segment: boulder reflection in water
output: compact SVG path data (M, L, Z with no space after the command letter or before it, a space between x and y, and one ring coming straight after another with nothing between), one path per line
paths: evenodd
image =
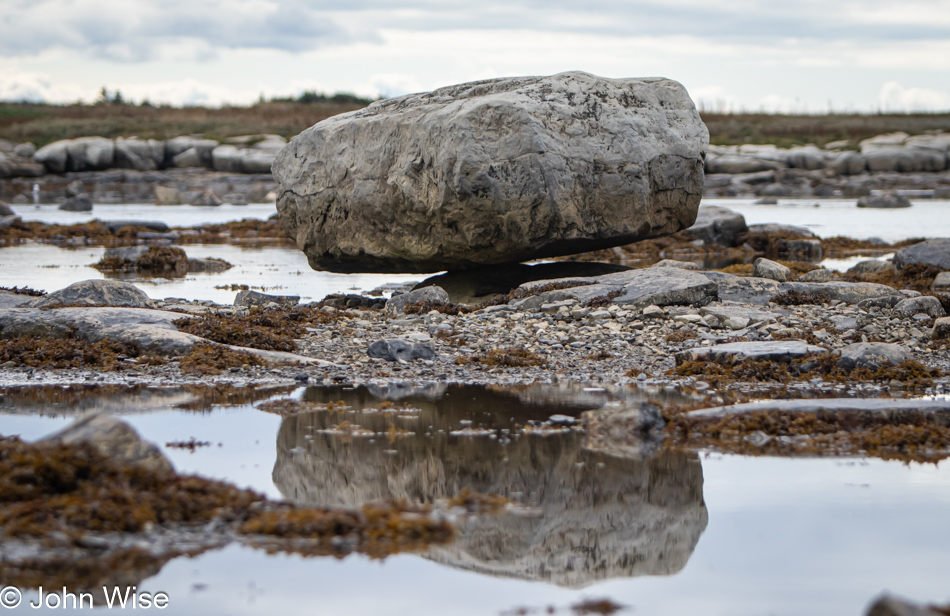
M707 524L701 463L696 453L667 452L646 461L625 459L582 450L583 434L569 430L546 436L523 434L511 438L463 437L449 435L464 422L499 432L532 419L543 419L565 408L526 405L514 394L483 389L450 387L438 400L423 395L404 397L401 402L421 410L414 419L397 417L392 413L362 412L381 402L366 390L308 390L306 397L316 402L343 400L351 408L346 414L319 412L302 414L283 420L278 437L274 482L285 497L313 504L354 506L376 499L407 499L417 503L455 496L463 489L505 496L520 505L537 510L537 515L505 514L468 519L455 543L430 550L423 557L451 566L497 576L543 581L575 589L613 577L674 574L685 566ZM345 420L380 434L393 425L410 433L394 438L349 437L318 432Z

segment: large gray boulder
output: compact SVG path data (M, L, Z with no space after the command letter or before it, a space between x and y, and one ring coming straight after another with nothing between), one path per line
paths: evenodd
M902 269L908 265L919 263L936 266L946 271L950 271L950 238L939 238L924 241L898 250L892 260L897 267Z
M604 248L681 230L693 224L703 189L703 161L709 135L683 86L667 79L607 79L576 72L546 77L505 78L464 84L377 102L364 109L330 118L299 134L278 156L273 168L278 185L278 210L282 224L316 269L346 272L425 272L521 261Z

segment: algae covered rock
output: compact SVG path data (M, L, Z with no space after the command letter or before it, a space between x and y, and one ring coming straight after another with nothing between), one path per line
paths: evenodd
M343 272L428 272L528 260L605 248L684 229L694 223L703 188L703 163L709 135L683 86L663 78L607 79L575 72L546 77L505 78L476 82L380 101L360 110L326 119L300 134L279 154L272 169L278 184L278 210L283 227L307 255L312 268Z

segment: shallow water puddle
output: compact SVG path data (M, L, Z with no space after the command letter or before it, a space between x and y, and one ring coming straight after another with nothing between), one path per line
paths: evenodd
M193 438L212 443L194 450L162 447L179 470L224 479L279 497L320 504L356 505L379 497L427 501L457 494L463 489L503 494L522 506L520 515L479 516L466 522L455 542L418 555L397 555L378 562L359 555L340 559L274 555L234 545L190 559L178 558L138 585L140 590L168 593L175 614L325 613L330 614L458 614L545 613L549 605L565 615L581 599L606 597L640 614L802 614L858 614L884 588L922 602L947 602L946 557L950 550L946 516L950 508L950 472L943 466L850 459L779 459L666 452L648 460L622 459L584 450L580 431L548 422L550 415L575 416L608 400L645 398L668 403L682 401L683 393L535 385L510 389L444 385L191 390L176 388L101 389L9 388L0 392L0 432L35 439L67 423L79 405L119 413L148 439L159 444ZM283 417L256 408L270 400L272 408L294 413ZM16 613L36 612L23 605Z

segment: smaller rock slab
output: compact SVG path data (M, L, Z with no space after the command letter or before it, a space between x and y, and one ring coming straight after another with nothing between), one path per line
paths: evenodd
M367 349L368 357L379 358L393 362L401 360L410 361L418 359L425 360L433 360L435 356L434 348L431 342L415 342L399 339L387 339L373 342Z
M280 306L287 307L292 307L297 305L300 300L300 296L288 296L270 295L251 290L238 292L234 301L234 306L239 307L265 306L269 303L274 303Z
M837 361L837 365L843 369L849 371L857 368L861 369L876 370L882 366L897 365L911 356L905 348L897 344L879 343L873 342L871 343L856 343L845 346L841 350L841 355Z
M902 317L911 317L919 313L923 313L935 319L945 317L946 313L939 299L932 296L916 296L901 300L894 307L894 311Z
M737 342L685 350L675 354L676 365L680 365L688 361L711 361L730 365L751 359L783 362L787 363L796 358L814 354L827 353L826 349L796 340L785 340L781 341L763 341Z
M864 398L822 398L816 399L784 400L780 399L759 401L711 408L689 412L682 415L687 419L707 421L714 421L733 415L762 412L801 413L805 414L824 413L869 415L887 420L899 418L909 418L908 414L915 413L933 418L939 425L950 426L950 399L940 398L898 399Z
M25 305L36 308L52 308L62 306L87 306L145 308L154 308L155 304L146 294L133 284L114 280L88 280L75 283L65 288L35 299Z
M394 296L385 303L385 312L391 315L402 314L405 310L406 306L417 303L428 302L446 304L450 304L450 298L448 294L445 290L438 286L433 285L421 288L402 294Z

